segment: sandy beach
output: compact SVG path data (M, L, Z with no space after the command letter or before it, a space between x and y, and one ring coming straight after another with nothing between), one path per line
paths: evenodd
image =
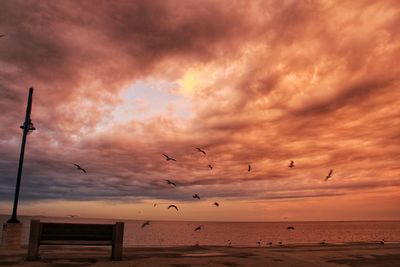
M38 267L45 266L54 267L115 266L125 266L129 267L152 266L185 267L208 266L326 266L399 266L400 258L400 244L356 244L352 245L327 245L267 247L240 248L236 247L180 247L158 248L140 248L128 247L124 248L123 261L110 261L110 248L104 247L54 246L41 246L40 251L40 261L25 261L27 249L11 250L4 248L0 248L0 266L25 266Z

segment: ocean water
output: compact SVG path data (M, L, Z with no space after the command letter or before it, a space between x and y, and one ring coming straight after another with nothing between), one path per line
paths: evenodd
M270 242L276 245L280 242L285 245L308 244L319 243L324 240L328 243L338 244L342 243L377 242L383 239L387 242L393 242L400 243L400 221L362 221L340 222L202 222L168 221L151 221L149 225L143 228L141 226L145 221L133 220L91 219L77 218L45 217L39 216L35 217L19 216L19 220L23 223L23 244L27 244L29 236L29 223L31 219L38 219L44 222L96 223L114 223L121 220L125 223L124 240L124 246L189 246L197 244L201 245L226 246L230 240L232 246L258 246L257 241L261 240L261 245L265 246ZM5 223L9 216L0 215L0 224ZM202 229L198 231L193 230L202 224ZM295 230L288 230L287 226L293 226Z

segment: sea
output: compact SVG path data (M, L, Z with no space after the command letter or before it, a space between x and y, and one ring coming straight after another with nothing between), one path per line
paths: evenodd
M269 242L272 242L272 246L281 245L303 245L324 243L331 244L370 243L377 243L383 240L387 243L400 243L400 221L330 221L296 222L208 222L182 221L150 221L149 226L141 227L145 221L140 220L75 218L63 217L28 216L17 216L23 225L22 245L28 244L30 219L38 219L43 222L88 223L106 224L120 221L124 222L124 246L141 247L160 247L201 245L206 246L221 246L254 247L259 246L257 242L261 241L260 246L269 246ZM7 220L10 215L0 215L0 222L2 226ZM194 230L201 225L201 230Z

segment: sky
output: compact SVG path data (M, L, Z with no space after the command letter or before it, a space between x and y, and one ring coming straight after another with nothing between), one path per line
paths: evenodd
M2 0L0 6L0 88L0 214L11 214L22 134L19 127L24 119L29 86L34 87L32 117L36 130L28 135L18 210L19 215L65 216L71 214L83 217L167 220L238 221L331 220L400 220L400 103L400 3L394 0L372 1L171 1L60 1ZM163 153L175 158L177 162L165 160ZM81 165L88 173L77 170L73 163ZM178 205L179 211L167 209L170 204ZM176 182L176 187L167 184L166 179ZM332 168L333 172L331 179L324 180ZM203 149L206 154L196 151L195 146ZM292 159L295 167L287 167ZM201 200L191 197L197 193Z

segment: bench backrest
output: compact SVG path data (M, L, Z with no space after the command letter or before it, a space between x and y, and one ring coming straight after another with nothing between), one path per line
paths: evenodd
M62 223L41 223L40 226L40 240L58 240L79 241L77 240L86 241L112 241L115 224L84 224Z

